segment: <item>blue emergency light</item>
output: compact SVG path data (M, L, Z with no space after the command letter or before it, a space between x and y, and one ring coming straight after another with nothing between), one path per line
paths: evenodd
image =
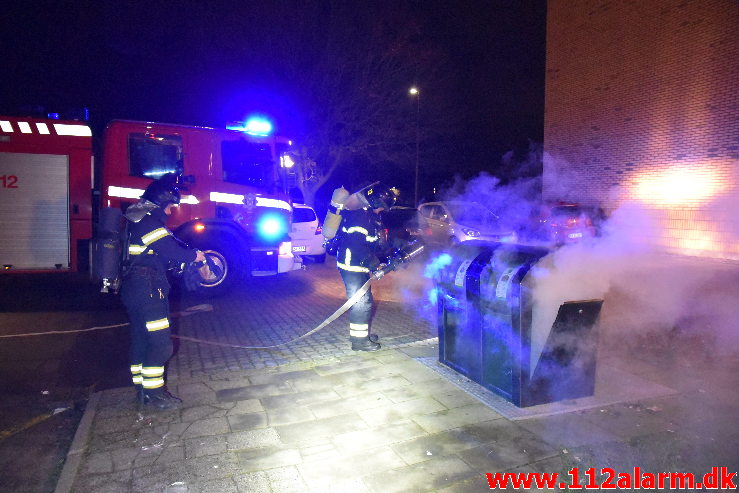
M240 131L251 135L260 136L268 136L272 131L273 127L271 122L263 118L253 117L245 122L240 122L227 126L226 129Z
M257 230L259 235L264 239L270 241L276 240L282 238L287 232L287 221L281 214L265 214L257 221Z

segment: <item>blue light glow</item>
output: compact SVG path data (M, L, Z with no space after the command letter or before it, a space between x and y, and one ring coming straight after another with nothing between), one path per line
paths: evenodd
M451 264L452 258L450 254L444 253L432 259L426 266L424 272L424 276L428 278L435 279L439 271L445 267Z
M276 214L266 214L259 219L257 223L257 230L259 235L266 240L276 240L281 238L287 233L287 222L283 216Z
M231 125L227 125L226 129L238 131L257 136L267 136L272 132L273 126L270 121L259 117L253 117L245 122L239 122Z
M438 289L436 288L431 288L427 293L427 299L429 303L430 304L434 306L437 304L438 300Z

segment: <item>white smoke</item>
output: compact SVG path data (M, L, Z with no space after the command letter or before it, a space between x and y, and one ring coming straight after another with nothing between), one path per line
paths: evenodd
M620 341L620 345L638 345L656 333L659 337L687 337L698 336L708 351L716 350L725 351L737 346L739 332L733 328L738 312L736 305L739 284L733 279L731 265L668 254L657 249L649 240L663 235L653 211L635 202L626 202L612 212L602 228L602 236L555 249L546 257L533 268L530 275L535 303L533 326L545 328L545 333L552 326L559 307L565 301L604 299L599 329L601 339ZM460 181L444 194L444 199L481 203L500 216L503 226L524 233L534 225L542 206L539 193L541 183L536 179L520 180L503 186L497 178L482 173L478 178L465 183ZM435 318L436 288L419 266L413 266L402 275L403 290L423 299L423 317L429 321ZM716 202L717 213L728 213ZM730 293L724 288L737 285Z
M498 178L483 172L476 178L467 182L457 179L454 185L440 194L443 201L455 201L481 204L499 217L499 225L501 231L526 232L537 219L541 211L540 197L541 193L541 177L519 179L503 185Z

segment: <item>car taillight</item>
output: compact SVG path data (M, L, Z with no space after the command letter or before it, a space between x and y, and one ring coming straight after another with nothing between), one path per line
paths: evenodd
M573 227L577 226L578 222L578 218L568 218L566 222L566 226L569 227Z
M322 234L322 227L320 224L316 229L314 234L317 235Z

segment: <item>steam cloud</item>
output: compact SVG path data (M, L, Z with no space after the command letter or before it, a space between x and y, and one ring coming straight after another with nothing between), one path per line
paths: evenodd
M536 303L533 326L551 327L560 305L565 301L605 299L600 322L600 337L619 341L621 346L642 344L646 338L664 340L679 336L699 338L706 351L731 352L739 341L739 331L733 330L737 316L736 303L739 287L729 263L667 254L644 240L661 235L659 223L650 209L636 202L626 202L612 212L602 228L602 236L555 249L530 272ZM483 204L500 217L502 229L516 231L522 239L533 238L530 232L541 209L540 196L541 182L539 178L524 179L504 185L495 177L482 174L469 182L458 181L444 193L442 200L468 201ZM403 294L424 298L420 316L432 322L436 316L436 294L433 279L436 267L416 264L397 274L402 277ZM717 214L728 214L724 203L718 201L712 205Z

